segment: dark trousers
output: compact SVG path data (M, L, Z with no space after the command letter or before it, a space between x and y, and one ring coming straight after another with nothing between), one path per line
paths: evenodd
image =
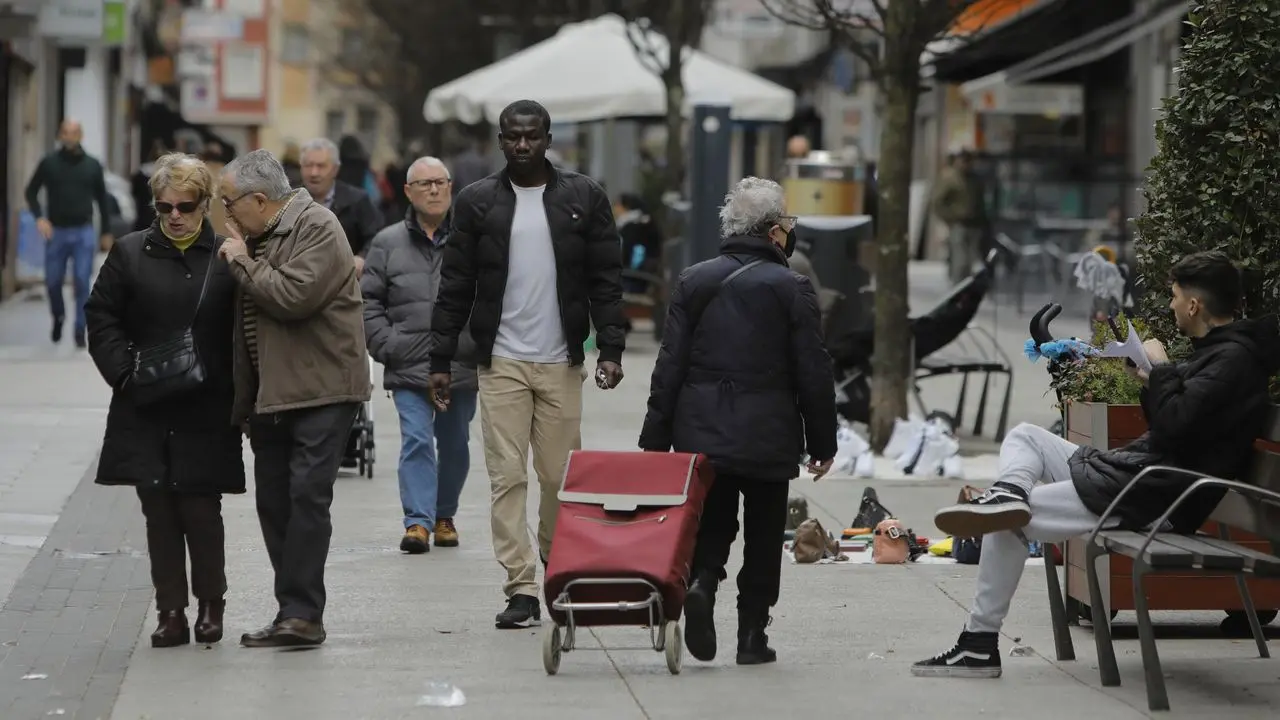
M337 475L358 406L354 403L344 403L253 417L250 422L250 444L255 456L254 471L257 509L267 551L275 574L274 591L279 607L278 620L293 618L321 622L326 600L324 573L332 532L330 509Z
M738 594L738 609L764 611L777 603L780 589L782 550L787 513L789 483L784 481L765 481L722 474L718 474L706 500L697 538L693 566L694 574L712 574L718 579L723 580L731 546L738 533L739 493L743 498L744 549L743 566L737 577Z
M161 488L139 488L137 492L145 519L151 573L158 610L179 610L188 607L187 572L187 556L189 552L191 564L191 592L198 600L217 600L223 597L227 588L225 572L225 538L220 495L208 493L180 493Z

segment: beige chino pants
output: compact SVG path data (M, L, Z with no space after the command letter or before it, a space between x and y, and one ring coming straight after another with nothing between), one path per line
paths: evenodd
M580 449L583 385L586 375L585 366L534 363L493 356L491 367L479 367L479 399L485 458L491 484L491 523L495 557L508 573L503 592L509 597L518 594L539 597L536 570L539 559L530 544L527 513L528 476L527 471L530 446L540 494L537 540L541 557L549 557L559 504L558 495L570 451Z

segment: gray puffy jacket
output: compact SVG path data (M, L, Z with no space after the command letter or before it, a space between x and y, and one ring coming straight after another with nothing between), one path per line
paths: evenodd
M448 223L447 217L437 235L444 238L438 246L422 232L411 211L404 221L385 228L374 237L367 254L361 285L364 302L364 325L369 352L373 359L385 366L384 387L389 390L399 389L428 390L432 316L438 290ZM475 349L468 327L459 336L459 351L452 365L452 388L461 390L477 389Z

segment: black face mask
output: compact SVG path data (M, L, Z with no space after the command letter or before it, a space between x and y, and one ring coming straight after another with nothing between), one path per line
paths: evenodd
M797 245L797 237L793 228L787 232L785 243L783 249L784 255L788 258L792 257Z

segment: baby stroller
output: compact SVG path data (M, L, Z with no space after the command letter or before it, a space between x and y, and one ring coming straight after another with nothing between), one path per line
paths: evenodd
M352 426L342 464L343 467L357 469L358 474L369 479L373 478L375 458L374 410L372 398L361 404ZM371 376L373 372L373 360L369 359Z
M1007 379L995 436L997 440L1002 439L1006 429L1012 390L1012 368L1009 359L986 330L970 325L992 284L998 251L993 250L986 256L982 268L956 286L948 296L926 314L909 319L913 344L912 360L914 365L913 394L923 416L930 414L920 397L919 383L929 378L961 373L963 378L952 426L962 425L969 374L976 373L985 376L973 431L975 435L981 435L992 375L1002 375ZM863 327L831 335L827 348L833 360L836 379L837 411L848 422L868 422L870 418L870 394L871 360L874 349L874 329ZM958 359L929 358L955 342L969 357ZM985 337L986 342L978 343L970 333Z

